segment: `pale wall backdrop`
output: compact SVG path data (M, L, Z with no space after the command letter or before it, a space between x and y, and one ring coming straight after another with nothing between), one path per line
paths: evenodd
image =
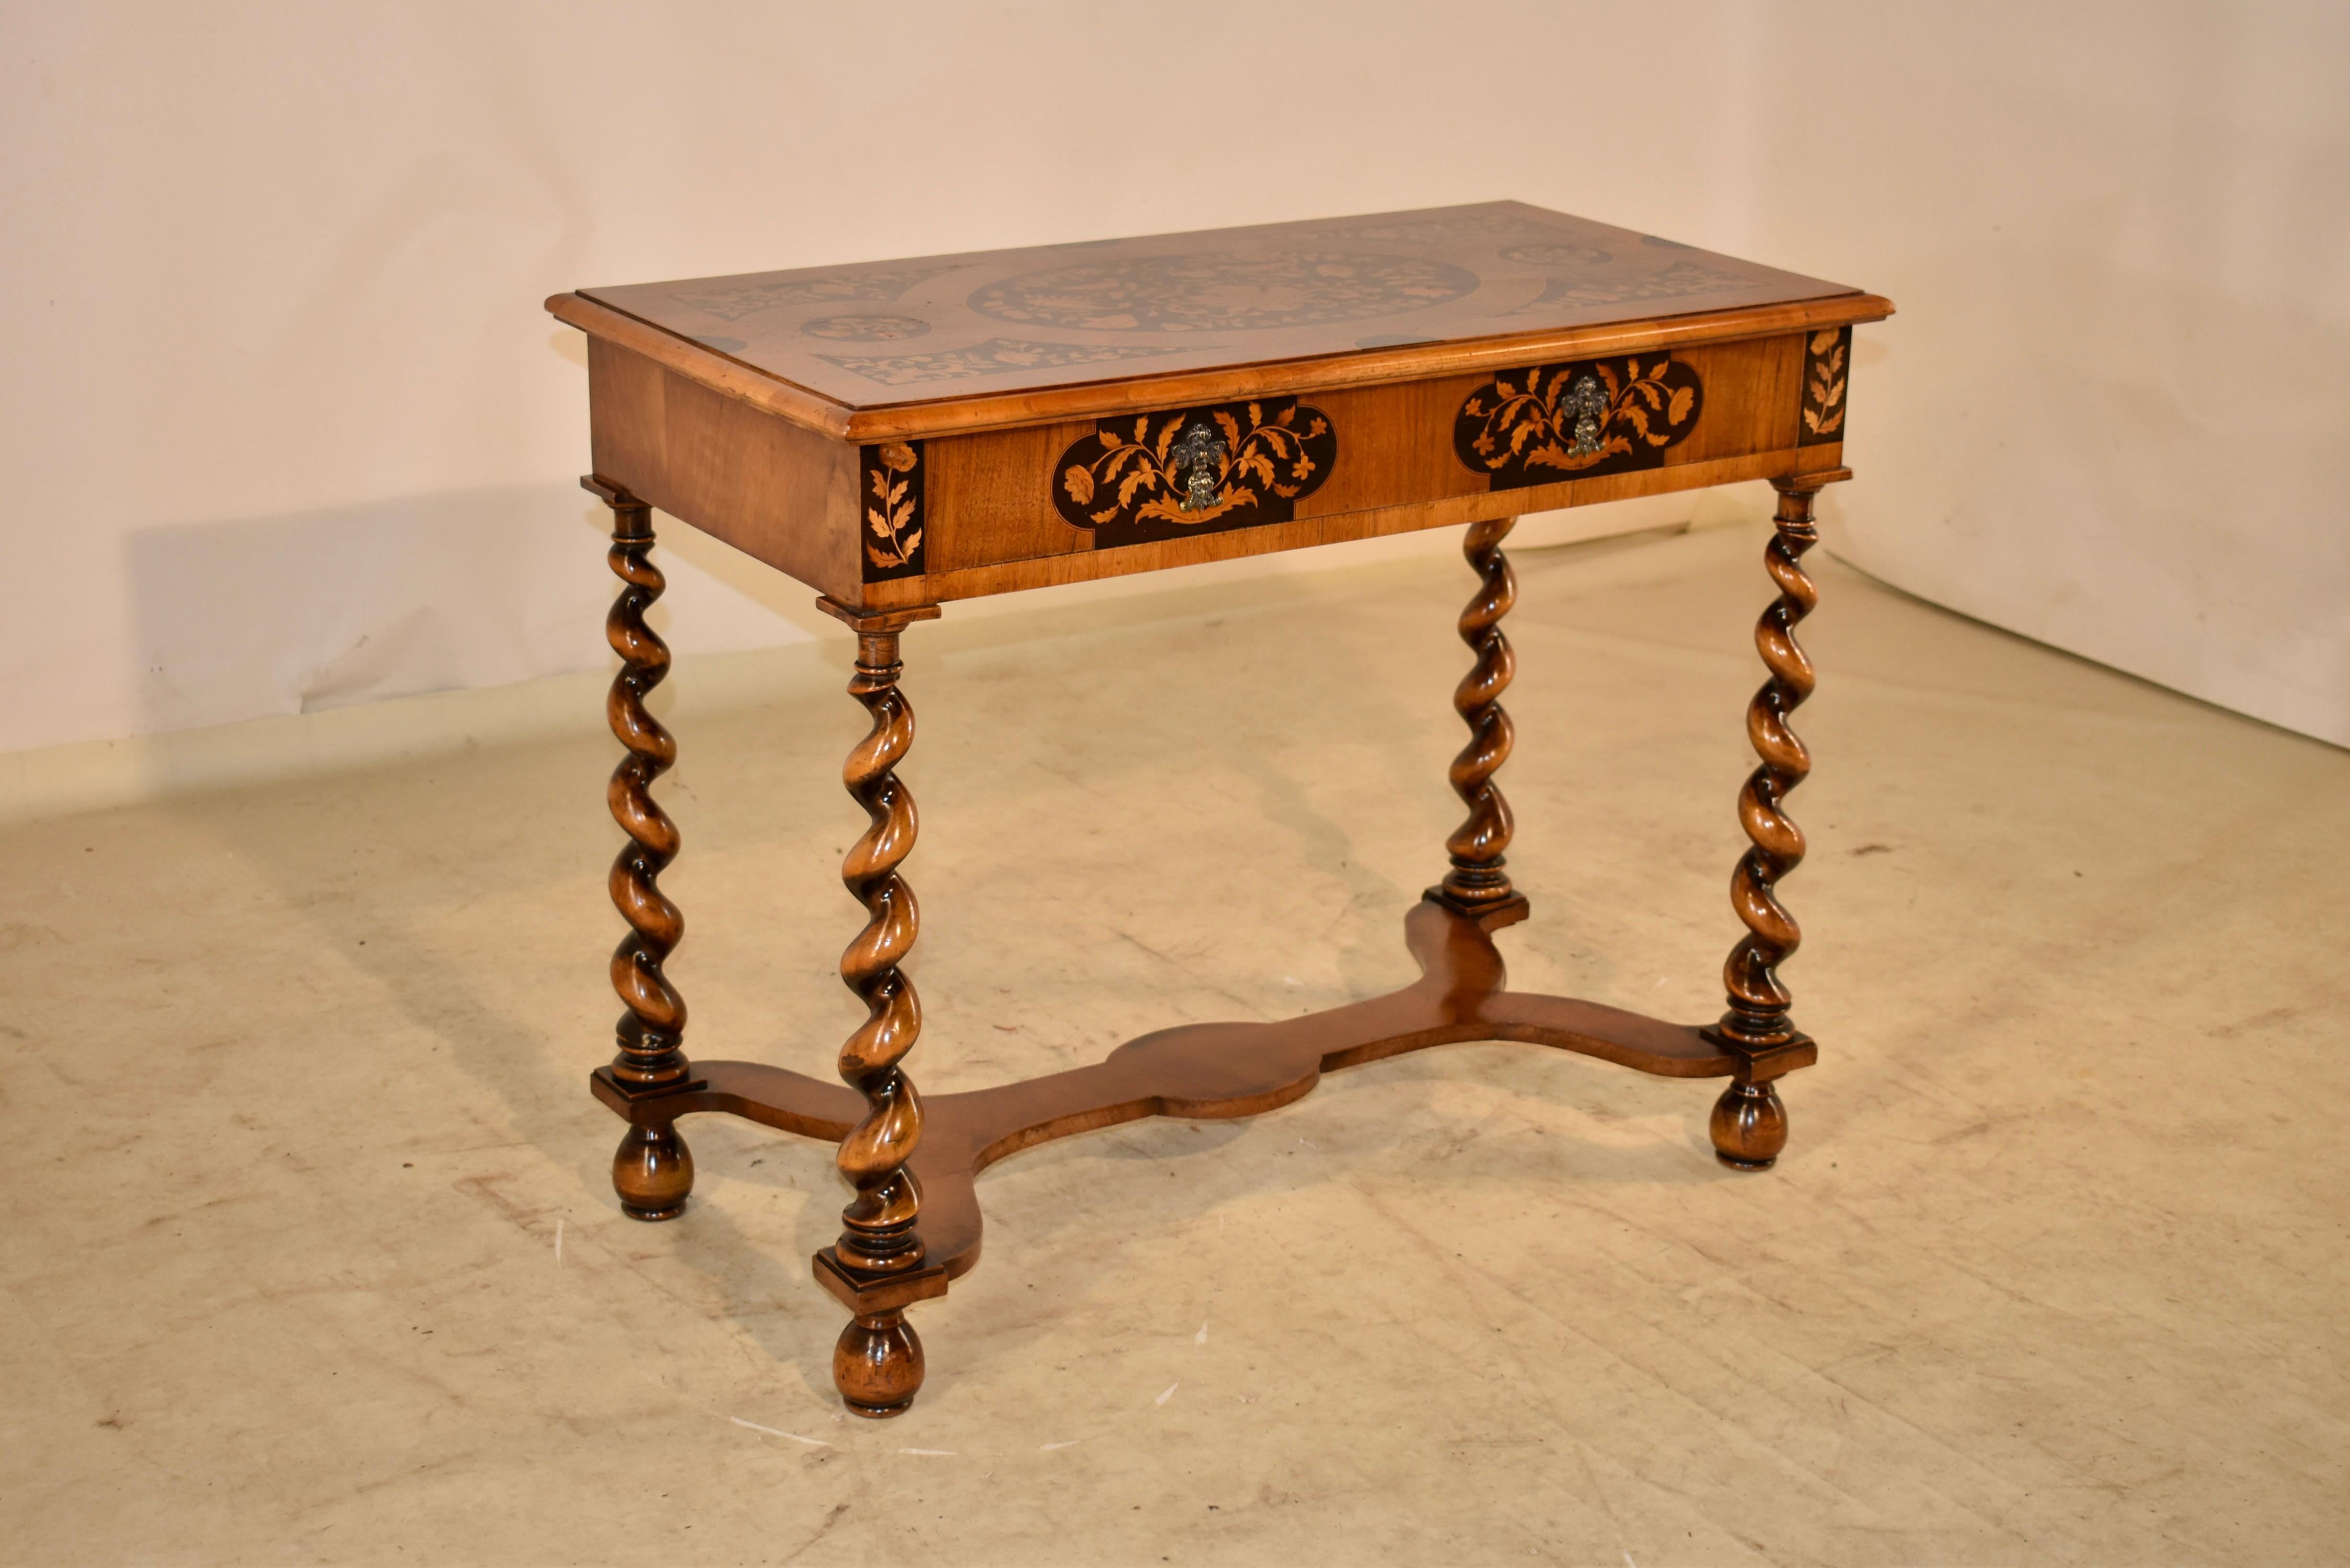
M9 3L0 63L0 286L7 592L0 751L138 734L600 666L601 514L572 484L585 463L585 379L577 338L539 313L543 296L572 286L1516 197L1888 293L1902 314L1862 334L1849 455L1862 477L1833 502L1831 545L1916 594L2274 722L2350 744L2350 544L2341 483L2350 383L2350 8L2337 5L1403 4L47 4ZM808 637L806 596L706 541L675 540L671 627L684 652Z

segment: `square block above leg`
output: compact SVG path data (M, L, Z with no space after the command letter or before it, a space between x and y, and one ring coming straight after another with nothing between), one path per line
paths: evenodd
M916 1302L945 1296L950 1284L943 1262L894 1274L868 1276L845 1269L831 1247L813 1254L812 1266L816 1282L856 1315L868 1315L901 1309Z

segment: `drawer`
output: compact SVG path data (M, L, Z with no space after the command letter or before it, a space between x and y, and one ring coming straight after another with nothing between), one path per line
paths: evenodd
M1840 466L1850 327L1624 354L863 445L829 439L725 396L614 344L590 339L598 473L849 605L892 607Z

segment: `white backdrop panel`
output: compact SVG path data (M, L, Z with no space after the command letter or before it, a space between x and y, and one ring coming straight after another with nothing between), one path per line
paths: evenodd
M542 296L572 286L1515 196L1879 290L1903 313L1864 334L1850 457L1863 477L1835 503L1830 541L1868 568L1938 601L2278 722L2350 744L2350 546L2339 462L2350 306L2350 27L2340 6L1307 5L488 5L414 0L397 5L11 5L0 70L1 441L12 586L0 750L138 733L599 665L605 579L583 469L585 387L576 339L538 313ZM685 652L805 638L804 597L711 545L671 549L673 639Z

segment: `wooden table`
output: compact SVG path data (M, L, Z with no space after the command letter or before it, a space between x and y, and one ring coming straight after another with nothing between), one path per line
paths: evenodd
M624 1210L650 1221L682 1213L693 1176L677 1118L716 1110L830 1142L855 1195L814 1273L852 1315L835 1353L835 1380L850 1410L877 1417L906 1410L923 1378L923 1351L905 1314L976 1263L983 1230L973 1178L994 1160L1055 1138L1142 1116L1243 1117L1296 1100L1326 1072L1448 1042L1507 1039L1580 1052L1663 1076L1729 1078L1710 1122L1720 1159L1742 1170L1769 1168L1787 1137L1776 1078L1815 1059L1775 971L1800 938L1773 889L1805 847L1783 802L1810 765L1787 718L1814 684L1793 630L1817 597L1798 559L1815 541L1814 499L1841 466L1853 325L1889 315L1886 298L1512 202L1390 214L579 291L546 306L588 336L595 491L616 514L609 564L624 583L607 626L622 662L608 711L625 752L608 794L627 839L608 884L628 927L610 970L626 1011L593 1092L629 1123L613 1170ZM1458 624L1474 660L1454 700L1471 736L1450 772L1468 815L1446 844L1450 866L1404 919L1421 980L1391 995L1280 1023L1196 1025L1140 1036L1093 1066L924 1103L904 1067L921 1024L907 960L919 916L900 867L916 839L913 799L897 774L915 732L900 679L900 633L951 599L1461 523L1478 586ZM1515 593L1501 545L1518 514L1760 478L1781 497L1763 565L1781 590L1756 628L1768 678L1746 713L1760 763L1737 802L1750 847L1731 876L1731 904L1747 929L1726 962L1727 1012L1706 1026L1660 1022L1599 1003L1511 992L1490 933L1529 912L1503 866L1513 819L1493 777L1511 751L1513 724L1499 702L1514 664L1499 625ZM663 971L682 920L658 884L679 835L650 793L675 744L643 705L670 660L643 616L664 585L650 557L655 506L800 579L858 639L851 691L873 721L844 767L847 790L871 818L842 871L868 916L840 966L868 1013L838 1053L839 1085L764 1064L687 1059L684 1002Z

